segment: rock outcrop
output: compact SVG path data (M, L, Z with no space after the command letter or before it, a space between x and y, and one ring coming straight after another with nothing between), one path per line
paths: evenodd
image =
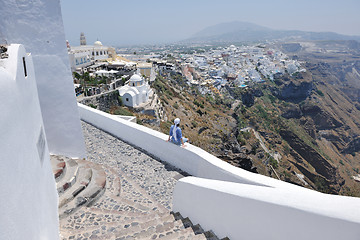
M335 181L336 177L336 168L329 163L324 157L313 148L307 144L296 135L292 132L288 130L280 130L280 134L284 140L286 140L291 147L305 160L314 168L317 173L323 176L330 181Z
M290 83L286 85L281 88L274 88L273 90L273 94L280 99L295 102L299 102L303 100L304 100L311 95L311 91L313 90L313 83L311 82L303 82L298 85L297 86L294 82L290 82Z

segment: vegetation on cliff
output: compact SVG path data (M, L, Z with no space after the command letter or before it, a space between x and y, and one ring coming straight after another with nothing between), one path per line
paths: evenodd
M360 112L355 102L348 98L324 77L320 77L316 69L311 69L306 73L299 73L292 76L283 76L273 81L268 80L264 83L253 85L251 89L229 88L223 88L220 94L201 94L196 87L189 87L180 75L174 75L164 78L159 76L153 85L159 95L167 117L159 126L150 126L167 134L174 118L180 117L184 135L190 139L191 143L204 149L224 160L234 165L255 172L328 193L359 196L360 184L353 179L359 172L360 164L357 144L360 133ZM260 135L264 148L255 133Z

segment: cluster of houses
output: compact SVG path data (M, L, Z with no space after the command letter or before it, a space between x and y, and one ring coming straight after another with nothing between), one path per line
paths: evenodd
M298 72L307 71L301 67L300 62L288 58L285 54L278 50L265 48L264 46L245 46L237 47L233 45L225 48L221 47L204 52L200 54L180 54L176 57L181 61L181 71L190 84L211 88L215 88L219 90L226 85L229 84L235 87L246 87L253 82L264 82L264 78L272 80L278 76L286 73L291 74Z
M182 74L186 79L189 85L195 85L204 93L210 92L219 93L222 87L228 86L245 88L255 82L262 82L266 79L272 80L286 73L291 75L297 72L306 71L297 60L290 59L281 51L258 45L220 47L199 53L180 53L176 51L170 52L174 62L168 62L165 60L169 54L168 49L159 54L152 53L147 55L143 55L134 53L120 56L116 54L115 49L111 47L103 46L101 42L97 41L92 45L87 45L83 32L80 37L80 46L72 47L68 44L68 50L72 71L81 73L88 72L90 76L106 79L106 83L102 86L88 86L88 95L98 94L106 91L118 89L125 105L131 107L136 107L147 101L153 92L150 87L151 83L155 80L156 74L165 75L176 72ZM77 82L78 90L81 83Z

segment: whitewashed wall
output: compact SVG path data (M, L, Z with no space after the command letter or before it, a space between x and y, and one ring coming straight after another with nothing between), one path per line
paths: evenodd
M78 104L81 119L129 143L142 149L156 157L199 178L190 177L181 179L177 184L173 198L173 211L180 211L183 216L189 216L194 223L199 223L207 230L213 230L221 237L227 236L231 239L272 239L276 240L299 239L360 239L360 199L356 198L327 195L268 177L253 173L237 168L190 144L185 148L166 142L168 135L152 130L146 127L122 120L117 117L83 105Z
M328 240L351 239L360 239L360 199L356 198L324 194L313 191L294 191L290 189L256 186L190 177L178 180L173 197L173 211L178 211L184 216L188 216L193 222L198 223L205 229L212 230L221 238L226 236L232 239L263 240L285 240L324 239Z
M66 45L63 25L60 5L59 0L0 0L0 43L16 43L23 44L28 52L32 53L41 108L50 151L51 153L65 155L71 157L85 157L85 147L79 119L73 85Z
M221 160L201 149L190 144L185 148L180 147L167 141L168 135L159 132L135 123L126 121L117 117L78 103L79 108L80 118L85 121L101 129L114 135L127 142L144 150L154 156L173 165L194 176L214 179L259 185L266 185L271 183L276 184L283 184L283 182L274 180L270 180L263 176L245 171L235 167Z
M154 156L194 176L198 177L249 184L277 187L288 188L289 186L306 191L311 191L301 187L261 175L249 172L225 162L200 148L187 143L185 148L180 147L167 141L168 135L164 134L141 125L126 121L115 116L78 103L79 108L80 118L85 121L127 142L144 150Z
M28 239L39 240L58 239L58 213L57 209L58 201L54 178L51 168L48 148L45 135L40 136L44 129L36 85L32 57L27 55L23 46L13 44L8 49L9 59L0 59L0 107L1 111L0 120L0 157L1 161L0 174L0 240L19 240ZM25 79L22 57L25 57L28 75Z

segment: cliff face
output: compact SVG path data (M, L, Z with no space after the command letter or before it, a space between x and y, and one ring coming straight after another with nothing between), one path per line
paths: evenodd
M289 54L304 62L307 71L305 79L313 86L312 91L301 102L295 102L291 99L285 99L289 104L280 108L282 115L286 120L284 129L279 133L292 149L289 160L308 180L314 184L315 188L321 185L320 189L330 192L351 195L359 195L360 184L352 178L358 174L360 166L360 113L359 109L360 77L360 49L358 44L351 44L351 42L321 42L319 43L302 43L303 48ZM295 85L300 86L299 79L291 78ZM316 48L321 48L322 52L317 51ZM315 175L322 177L320 181ZM349 45L353 46L349 51ZM284 98L278 94L278 98Z
M328 193L360 196L360 184L352 178L360 173L360 73L360 50L353 49L349 52L348 42L342 45L337 42L335 51L332 44L321 42L329 49L329 53L310 50L317 49L311 42L311 49L307 48L308 44L300 43L301 47L291 48L289 55L302 61L308 72L291 75L283 75L275 80L255 85L248 89L233 88L229 87L221 89L221 95L203 95L197 90L186 85L184 79L178 75L170 76L165 79L160 78L153 85L160 98L164 112L160 126L150 126L167 134L174 118L180 116L183 133L190 138L191 143L198 146L232 164L241 168ZM147 125L147 119L143 119L143 123Z

